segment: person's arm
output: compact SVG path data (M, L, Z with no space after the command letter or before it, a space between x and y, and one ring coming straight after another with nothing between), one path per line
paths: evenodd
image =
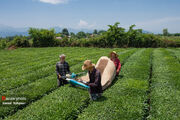
M67 70L68 74L71 74L69 64L67 62Z
M100 82L99 79L100 81L100 77L101 77L99 72L95 74L95 82L93 83L89 83L88 86L93 87L97 87Z
M119 59L117 59L117 64L118 62L117 66L118 64L117 69L117 75L118 75L121 69L121 64Z
M57 76L61 75L59 73L59 68L57 64L56 65L56 72Z

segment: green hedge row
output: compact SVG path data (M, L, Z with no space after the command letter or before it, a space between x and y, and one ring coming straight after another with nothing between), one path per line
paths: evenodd
M18 111L17 113L12 116L11 116L7 119L34 119L32 120L41 119L75 119L78 114L81 108L89 101L89 97L88 92L80 89L68 86L64 86L56 90L50 94L35 102L30 105L22 110ZM119 53L121 51L116 51L120 54L120 57L122 61L132 54L137 50L135 49L133 49L133 50L122 53L124 54ZM98 57L92 56L92 58L95 59L91 61L96 62L98 59ZM82 66L78 65L78 71L82 68L80 67ZM104 54L105 55L106 54L106 50Z
M24 86L22 86L18 88L11 90L10 90L5 93L2 94L7 95L14 95L12 94L17 93L19 95L23 95L28 96L28 100L27 102L29 103L35 99L36 99L40 97L47 92L56 89L57 84L56 80L57 78L55 72L54 74L44 78L36 80L35 82L32 82ZM0 108L0 116L3 117L8 115L9 114L13 113L14 110L17 110L19 106L12 107L8 107L6 108L2 106ZM97 61L98 58L102 55L105 55L106 53L106 51L101 51L101 54L99 53L93 53L86 54L86 56L86 58L89 54L92 61ZM71 67L71 71L76 72L80 71L81 69L82 61L80 62L73 62L74 66ZM85 56L81 56L81 57L85 57ZM91 57L92 56L94 57Z
M30 63L32 64L38 62L38 61L47 62L47 61L52 59L52 56L55 59L59 60L58 58L59 54L64 53L69 57L72 56L72 53L76 55L76 53L83 51L94 51L94 52L98 51L102 51L105 49L97 48L88 48L70 47L56 47L52 48L23 48L17 49L12 51L2 50L2 52L0 52L1 57L0 60L0 70L5 70L9 67L14 68L21 68L21 66L29 66L24 63ZM114 49L117 50L119 49Z
M106 90L104 93L102 98L97 101L90 104L78 117L78 119L87 120L122 120L120 119L127 120L142 120L144 116L145 113L143 109L146 105L145 101L146 101L147 97L146 92L148 89L148 82L150 71L150 59L151 59L150 55L152 51L151 49L142 49L137 52L131 56L123 66L122 69L121 74L122 78L118 77L116 82L111 88Z
M171 55L174 56L177 60L178 58L179 63L180 61L180 50L176 49L171 49L173 48L167 50L169 51L173 54Z
M10 51L6 50L2 50L1 54L0 52L1 57L0 61L2 61L0 62L4 64L3 65L7 66L11 65L12 66L18 65L22 65L27 62L35 62L39 60L43 60L42 58L44 57L46 59L51 55L61 50L62 52L66 51L67 48L64 49L64 50L61 48L57 48L57 47L55 48L51 48L53 49L47 48L36 48L38 49L30 48L21 48ZM71 50L71 49L73 50L74 48L69 49ZM44 56L47 55L47 58ZM23 60L26 59L26 61ZM30 59L27 59L28 58ZM14 62L15 61L17 62Z
M53 55L49 56L44 56L39 58L42 58L37 60L39 61L33 61L33 60L28 63L28 62L25 63L27 64L24 64L18 67L19 66L15 67L16 66L12 67L12 66L7 68L5 67L6 70L2 71L0 77L4 79L6 79L12 77L14 80L14 77L18 76L19 77L25 74L29 74L33 73L38 72L39 69L44 69L49 66L55 65L58 60L59 62L59 55L56 55L57 52L54 52ZM65 51L60 51L63 53L68 53L66 54L67 56L67 60L71 60L70 65L73 62L77 62L81 60L79 58L75 58L76 54L82 55L85 54L81 51L77 49L76 51L72 49L72 50L65 49L67 50ZM45 58L47 57L49 58L44 60L44 58ZM24 62L25 60L29 58L24 58ZM12 74L7 74L7 73L11 73ZM16 62L15 60L14 62Z
M156 49L153 56L153 73L152 84L151 91L152 89L151 96L151 107L149 119L152 120L179 120L180 116L180 71L180 64L176 58L172 56L172 54L166 50L164 49Z
M57 79L56 74L52 74L54 75L51 75L47 77L40 79L36 80L36 81L20 87L12 90L10 90L4 93L3 94L7 96L10 95L15 95L15 94L19 95L23 95L28 98L27 103L28 104L33 101L40 98L45 95L45 94L54 90L57 88L57 84L56 79ZM2 117L7 116L15 111L17 111L19 106L9 107L5 107L1 106L0 109L0 116ZM76 67L72 67L71 70L74 70L72 71L77 72L78 69L79 71L79 67L75 66Z
M35 81L35 80L43 78L53 74L54 72L55 74L55 66L56 62L52 62L51 64L46 66L47 67L42 67L42 69L39 69L27 74L21 75L23 76L13 77L9 79L5 79L0 81L0 83L2 86L0 92L1 93L6 90L18 87L24 84L26 84L30 82ZM84 58L85 58L89 56L97 56L98 54L99 58L101 56L103 52L106 53L106 51L102 51L94 53L91 53L83 55L85 51L82 51L78 53L72 55L72 59L69 61L68 61L71 66L74 65L75 65L80 62L82 62L86 59L81 59ZM77 54L81 55L81 57L77 58L76 59Z
M35 80L43 78L53 74L55 71L55 66L56 62L55 62L51 63L52 64L45 66L47 67L39 68L39 69L34 71L30 73L25 74L20 76L9 78L1 80L0 83L2 86L0 92L1 93L6 90L21 86L21 85L26 84L30 82L35 81ZM74 61L70 61L71 64ZM76 64L75 62L74 64Z
M71 46L90 47L88 46L97 47L111 47L109 48L116 47L135 47L139 48L150 47L180 47L180 41L170 40L165 39L160 36L153 34L142 33L142 29L134 29L135 25L130 26L128 30L124 30L126 29L118 26L119 23L118 22L113 25L108 25L109 27L109 29L101 35L89 38L83 38L79 39L71 37L70 39L66 37L61 40L57 40L57 45L62 46Z
M127 31L124 27L119 27L119 23L117 22L113 25L108 25L109 29L101 34L100 35L94 34L92 34L92 36L87 37L86 34L82 32L79 33L85 34L85 36L80 37L76 37L80 35L72 35L69 39L69 36L63 35L63 39L56 39L56 35L60 37L60 34L56 34L54 30L30 28L29 31L29 35L31 35L27 37L21 36L16 36L12 38L13 40L11 41L7 38L0 40L0 49L4 49L5 48L14 46L17 47L45 47L62 46L60 47L68 46L75 47L73 46L84 47L105 47L109 48L116 47L126 47L124 48L131 47L143 48L146 47L180 47L180 42L178 38L173 37L169 38L160 36L158 35L147 33L143 33L143 29L134 29L135 25L131 25Z

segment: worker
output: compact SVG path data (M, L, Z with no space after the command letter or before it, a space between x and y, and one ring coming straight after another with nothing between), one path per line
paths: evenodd
M118 76L121 69L121 64L119 58L118 60L118 56L116 52L114 51L113 50L110 54L110 59L114 62L116 69L116 76Z
M59 56L60 60L60 61L56 63L56 69L57 77L57 81L58 87L63 86L63 85L69 83L67 81L62 78L62 76L69 76L70 72L70 68L69 65L65 60L66 56L63 54L62 54Z
M102 96L102 89L101 80L101 76L100 71L96 69L94 64L89 60L86 60L84 63L83 67L82 65L82 70L87 70L88 72L90 81L85 85L88 85L90 87L89 92L91 100L96 100Z

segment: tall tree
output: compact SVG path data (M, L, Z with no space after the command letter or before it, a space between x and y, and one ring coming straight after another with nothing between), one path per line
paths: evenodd
M71 32L70 35L71 37L75 37L75 33Z
M69 33L67 28L65 28L62 30L62 34L66 36L69 36Z
M101 35L106 32L105 30L102 30L98 31L98 34Z
M163 28L163 34L164 36L168 36L169 35L168 30L166 27L164 30Z
M121 46L122 42L124 39L125 33L125 29L121 27L119 27L117 26L121 23L117 22L113 25L108 25L109 27L108 31L106 33L107 38L106 43L109 47L117 46L117 45Z
M86 37L86 33L85 33L82 31L81 31L76 34L77 38L81 39L79 38L85 38Z
M93 33L94 34L98 34L98 31L95 29Z

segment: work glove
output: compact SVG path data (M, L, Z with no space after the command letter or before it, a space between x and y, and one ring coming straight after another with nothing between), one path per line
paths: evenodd
M70 74L66 74L66 77L69 78L72 76Z
M84 82L86 81L82 82L86 85L90 84L88 83L90 82Z

